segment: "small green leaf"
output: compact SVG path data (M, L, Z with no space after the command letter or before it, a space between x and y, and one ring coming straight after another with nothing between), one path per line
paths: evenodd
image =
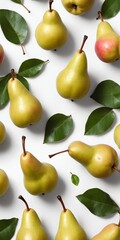
M0 240L9 240L13 238L11 237L13 237L17 226L18 220L18 218L12 218L10 219L4 219L0 220Z
M88 135L98 135L102 134L110 128L113 123L115 119L115 114L112 109L105 107L101 107L99 108L94 110L89 116L86 123L85 128L85 134Z
M78 186L79 184L79 177L75 174L71 173L71 180L74 185Z
M104 217L112 215L118 212L119 212L119 207L116 203L115 200L114 202L110 196L110 195L98 188L93 188L84 192L84 193L77 196L76 196L78 200L88 208L90 212L97 216Z
M35 76L42 70L45 65L45 64L47 61L46 62L42 60L33 58L34 59L29 59L23 62L20 67L18 72L21 76L31 78L29 77L33 77Z
M102 15L104 19L107 19L111 18L115 16L119 13L120 9L120 1L118 0L105 0L102 5L101 10Z
M25 20L21 15L14 11L4 9L0 9L0 20L1 28L7 40L15 44L22 45L24 42L27 36L28 32L28 26Z
M54 115L48 119L45 129L45 132L44 143L51 143L59 141L64 139L69 136L73 129L73 121L71 115L69 116L67 116L63 114L58 113Z
M115 109L120 108L120 85L119 85L115 82L111 80L105 80L101 82L97 85L97 86L93 93L90 97L93 99L97 102L107 107Z
M10 79L11 75L12 74L7 74L6 76L2 77L0 77L0 109L4 108L9 101L8 91L7 86L8 80Z

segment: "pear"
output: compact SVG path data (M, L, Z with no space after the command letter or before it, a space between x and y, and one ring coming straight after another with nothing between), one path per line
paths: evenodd
M24 177L24 185L26 189L30 194L35 195L44 194L53 191L57 183L58 179L58 175L56 170L54 166L46 162L41 162L37 159L29 152L25 150L25 141L26 137L24 136L22 136L23 153L21 154L20 158L20 162Z
M49 9L44 13L42 21L37 25L35 32L35 37L37 42L40 47L46 50L50 50L54 49L55 50L59 48L64 45L68 38L68 31L60 16L56 10L52 9L52 4L53 0L49 0Z
M23 211L21 225L17 233L16 240L48 240L48 236L46 231L42 224L38 215L34 209L30 208L29 207L25 199L20 195L19 198L20 199L26 204L26 209Z
M116 144L118 147L119 149L120 147L120 124L119 124L115 127L114 132L114 140Z
M9 179L7 173L2 169L0 169L0 197L4 195L8 190L9 186Z
M76 52L75 53L67 65L58 75L56 81L56 88L59 94L64 98L75 100L75 99L79 99L86 95L87 94L90 87L90 80L87 69L87 60L85 52L84 53L83 48L84 44L88 37L85 35L83 39L82 45L80 49Z
M4 59L4 55L5 55L3 46L0 44L0 64L2 64Z
M92 238L92 240L120 240L120 224L110 223L112 224L109 224L102 229L97 235Z
M115 170L119 172L120 172L119 168L118 170L117 168L118 164L118 155L115 149L112 147L106 144L103 144L89 145L81 141L73 141L68 147L68 149L49 155L50 158L56 155L64 152L68 152L69 155L74 159L80 163L84 166L85 166L89 173L93 176L99 178L104 178L110 176Z
M100 17L101 21L98 25L97 29L96 38L95 47L95 51L99 59L104 62L108 63L113 62L119 59L120 57L120 37L114 30L110 24L106 21L104 21L101 15L101 12L98 12Z
M70 209L66 209L62 199L60 195L57 196L58 199L61 203L63 207L63 211L61 212L60 217L59 224L56 236L55 235L55 240L87 240L87 238L86 234L84 230L77 220L74 215L71 211Z
M6 128L4 124L2 124L4 123L0 121L0 144L4 143L4 142L6 138Z
M32 95L28 89L14 76L14 71L12 68L11 72L11 76L12 75L8 82L8 91L10 102L10 106L9 111L12 122L18 127L23 128L28 127L28 126L33 124L36 123L41 120L43 110L40 102L36 97Z
M63 5L68 12L75 15L81 15L85 13L92 8L93 4L94 4L95 0L61 0Z

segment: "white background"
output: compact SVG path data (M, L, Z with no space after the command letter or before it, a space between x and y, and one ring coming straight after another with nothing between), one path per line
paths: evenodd
M5 124L7 132L7 138L4 144L0 146L0 168L3 168L8 174L10 182L10 187L6 195L0 198L0 219L14 217L18 217L19 221L16 233L20 225L22 213L25 208L24 204L17 198L21 193L27 201L30 207L36 210L49 235L50 240L55 239L60 215L62 208L57 199L57 194L61 195L67 208L71 209L77 219L88 235L88 239L90 239L107 224L113 222L118 223L118 215L116 214L108 218L104 218L98 217L89 212L89 210L77 200L76 196L91 188L97 187L109 193L119 206L120 202L120 196L119 192L120 186L120 175L116 172L111 177L104 179L98 179L91 176L84 167L71 158L67 153L49 159L47 155L67 148L70 143L75 140L81 140L92 145L98 143L106 143L114 147L120 157L119 150L114 141L113 134L115 125L120 122L119 115L119 110L115 110L116 116L116 121L110 130L101 136L84 136L85 124L90 113L100 105L91 99L90 96L98 83L106 79L111 79L119 84L120 80L120 61L110 64L101 62L97 57L94 50L94 46L96 37L96 31L99 21L96 20L97 14L103 2L96 0L92 9L82 16L76 16L69 13L65 10L60 0L55 0L52 5L59 13L69 32L69 37L67 43L60 49L55 52L41 49L37 44L35 37L35 29L37 25L42 19L43 14L48 8L48 0L25 0L24 3L32 13L29 13L21 6L9 0L0 0L0 8L14 10L23 16L27 22L29 27L29 35L24 47L26 54L23 56L21 47L10 43L4 36L0 28L0 43L4 46L5 56L4 61L0 68L0 76L3 76L10 72L13 67L17 73L22 62L27 59L34 58L38 58L45 61L49 58L49 62L45 67L41 74L32 79L27 79L29 83L31 91L41 102L44 110L41 122L28 128L20 129L13 124L9 116L9 103L4 109L0 111L0 119ZM58 95L55 84L57 75L66 65L76 50L79 49L84 35L89 36L83 49L86 53L88 61L88 70L91 81L91 85L89 93L83 99L73 102L64 99ZM26 135L26 149L36 156L39 160L49 162L55 166L59 175L59 179L58 184L53 192L42 196L31 196L25 189L23 183L23 176L20 164L20 155L22 152L22 144L21 139L22 135ZM46 123L49 118L56 113L62 113L66 115L71 114L74 122L74 129L69 138L61 142L54 144L43 144ZM119 14L113 18L108 20L115 30L120 34L119 22L120 18ZM71 183L71 177L70 172L77 174L80 179L80 185L76 186Z

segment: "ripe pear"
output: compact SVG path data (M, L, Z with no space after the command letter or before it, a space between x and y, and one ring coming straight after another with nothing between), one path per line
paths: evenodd
M60 195L57 196L58 199L61 203L63 207L63 211L61 212L60 217L59 224L56 236L55 235L55 240L83 240L87 240L87 238L86 234L84 230L77 220L74 215L71 211L70 209L66 209L62 199Z
M34 209L30 208L29 207L25 199L20 195L19 198L20 199L25 202L26 206L26 209L23 211L21 225L17 233L16 240L48 240L48 236L46 231L41 222L39 217L37 213Z
M72 14L77 15L81 15L85 13L92 8L93 4L94 4L95 0L61 0L63 5L67 11L71 13Z
M89 173L95 177L100 178L104 178L110 176L115 170L119 172L118 168L117 170L118 162L118 155L115 149L112 147L106 144L97 144L92 146L85 143L81 141L74 141L69 145L67 150L64 150L54 154L49 155L49 157L52 157L63 152L68 152L69 155L74 159L80 163L84 166L85 166Z
M4 124L2 124L4 123L0 121L0 144L1 144L5 141L6 137L6 128Z
M92 238L92 240L120 240L120 225L114 224L116 223L112 223L108 225L103 228L97 235Z
M40 102L36 97L32 95L28 89L15 77L13 73L12 72L12 77L9 79L8 84L8 91L10 102L10 106L9 111L12 122L18 127L23 128L27 127L40 121L42 116L42 111L43 113L42 107Z
M118 147L119 149L120 147L120 124L119 124L115 127L114 132L114 140Z
M79 99L86 95L89 90L90 86L90 80L87 69L87 60L85 52L84 53L83 48L84 44L88 37L85 35L83 40L81 48L76 52L75 53L71 59L68 64L58 75L56 81L56 87L59 94L64 98L75 100L75 99Z
M2 45L0 43L0 64L2 64L4 57L4 50Z
M114 30L110 24L106 21L104 21L102 17L100 12L99 12L101 20L102 21L98 24L96 36L95 49L95 51L99 59L104 62L108 63L113 62L119 59L120 57L120 37Z
M25 150L25 136L23 136L22 139L23 148L23 152L20 157L20 162L24 177L24 185L26 189L30 194L34 195L38 195L47 193L53 191L57 183L58 179L58 175L56 170L54 166L46 162L41 162L37 159L29 152Z
M59 48L64 45L67 40L68 36L68 31L59 14L56 10L52 9L52 4L53 0L49 0L49 9L44 13L42 21L37 25L35 32L35 37L37 42L40 47L46 50L50 50L54 49L55 50Z
M8 176L4 170L2 169L0 169L0 197L4 195L8 190L9 186L9 180Z

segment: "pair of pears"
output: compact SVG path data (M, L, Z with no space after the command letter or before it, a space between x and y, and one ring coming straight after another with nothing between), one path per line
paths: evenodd
M83 165L88 171L92 176L99 178L105 178L113 174L114 171L118 171L119 173L118 166L118 155L115 149L112 147L106 144L103 144L89 145L81 141L73 141L70 145L69 143L68 149L52 154L49 155L50 158L56 155L64 152L68 152L69 155L75 160Z
M120 37L115 31L111 25L106 21L104 21L102 17L101 12L98 12L99 16L97 17L101 19L101 21L98 26L97 29L96 38L95 47L95 51L99 59L104 62L108 63L113 62L119 59L120 59Z
M42 113L43 111L42 106L39 100L34 96L31 93L23 84L20 80L19 81L15 75L14 70L13 68L11 71L11 77L8 82L8 91L10 102L10 107L9 109L10 117L12 121L17 127L24 128L36 123L40 121L42 117Z

